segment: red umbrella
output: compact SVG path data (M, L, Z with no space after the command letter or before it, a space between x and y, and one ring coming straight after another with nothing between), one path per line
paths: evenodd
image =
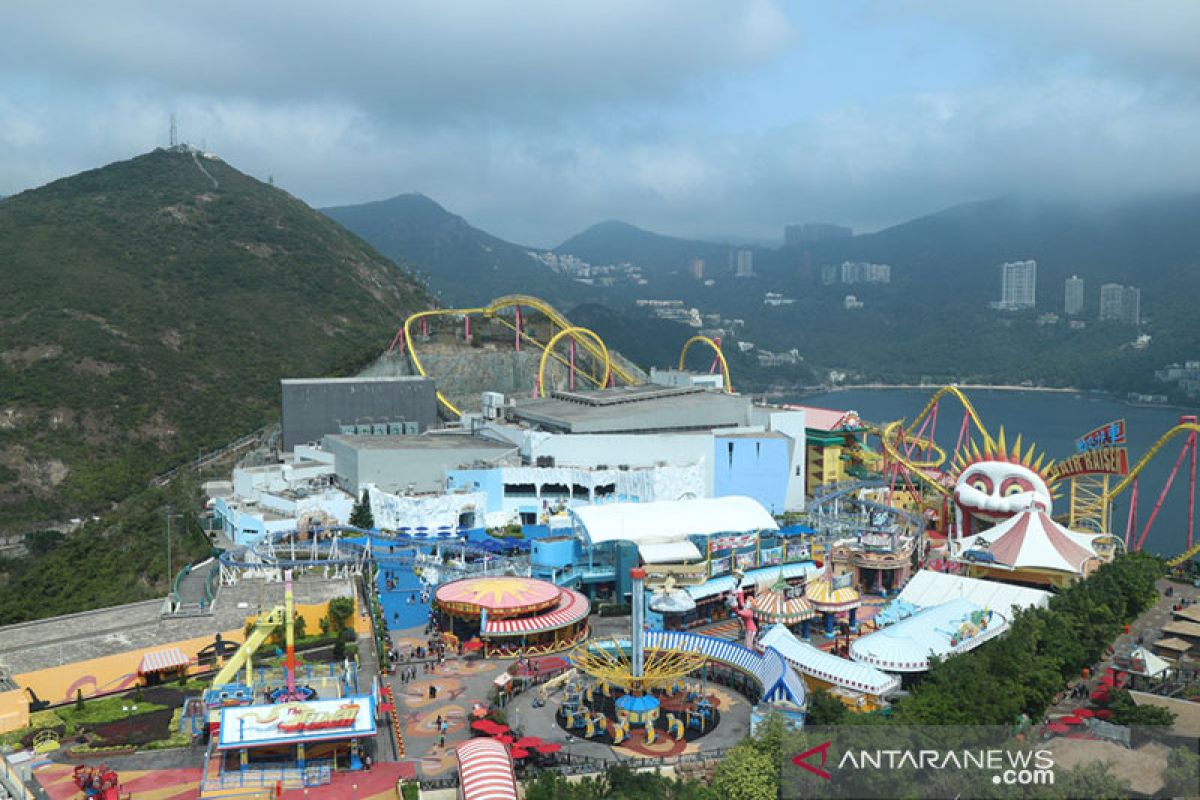
M498 741L503 744L510 745L514 742L513 737L506 735L501 735L493 737Z
M551 755L558 752L562 746L557 743L545 743L535 747L535 749L540 753L544 755Z
M1063 724L1070 725L1077 725L1082 724L1082 720L1076 716L1064 716L1058 718L1056 721Z
M1104 702L1108 701L1109 695L1107 689L1098 689L1090 693L1090 698L1095 701Z
M463 651L473 651L484 647L484 643L478 639L473 639L466 642L462 646Z
M492 722L494 732L498 734L503 734L511 731L508 725Z
M1046 726L1048 731L1059 734L1066 733L1070 730L1069 726L1058 722L1053 722Z
M510 751L513 759L520 760L529 757L530 753L528 750L517 747L515 747Z
M472 729L489 734L496 733L496 723L491 720L485 719L480 719L471 723Z
M534 736L525 736L514 742L514 747L519 748L531 749L536 748L543 742L541 738Z
M1111 718L1113 713L1110 709L1100 709L1095 712L1097 718L1103 720L1107 720Z
M1095 716L1095 712L1088 708L1078 708L1073 711L1073 715L1082 719L1090 718Z

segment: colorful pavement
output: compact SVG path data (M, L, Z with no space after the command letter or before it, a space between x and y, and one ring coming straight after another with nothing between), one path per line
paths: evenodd
M387 763L374 766L371 770L354 773L337 773L330 784L308 788L307 793L302 789L283 790L281 797L287 800L351 800L356 797L360 800L396 800L396 782L402 778L407 780L415 778L415 767L410 763ZM193 800L199 797L199 785L201 770L197 768L149 771L128 770L120 772L123 791L131 794L135 800ZM52 764L37 769L34 774L52 800L75 800L83 796L72 780L74 766L66 764ZM266 793L274 796L270 786Z

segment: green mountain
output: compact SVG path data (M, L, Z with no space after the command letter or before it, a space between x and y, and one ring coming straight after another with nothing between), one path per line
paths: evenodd
M536 294L552 302L562 303L587 296L587 288L553 272L529 253L531 249L508 242L472 226L462 217L451 213L423 194L412 193L363 204L322 209L324 213L371 244L390 258L412 265L446 305L476 305L507 294L520 292Z
M704 259L708 275L730 274L733 270L733 252L737 249L749 249L757 253L766 252L762 247L736 247L725 243L684 239L651 232L625 222L611 220L597 224L570 238L555 248L556 253L573 255L592 264L601 265L628 262L655 273L685 272L693 259Z
M28 531L73 517L98 513L145 489L151 476L277 419L280 377L345 373L378 353L408 312L431 302L425 290L405 271L326 217L286 193L243 174L222 161L181 150L159 150L12 196L0 204L0 427L0 528L8 532ZM8 584L0 593L0 622L9 622L39 603L59 613L95 602L137 599L163 592L165 569L134 545L145 535L162 542L162 520L140 506L146 524L106 520L72 535L60 550L86 535L121 556L77 563L78 579L39 599L26 562L9 565ZM69 597L85 575L99 584L96 595Z

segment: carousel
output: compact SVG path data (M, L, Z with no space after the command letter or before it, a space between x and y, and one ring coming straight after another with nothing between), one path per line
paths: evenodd
M590 609L588 598L576 591L556 586L549 582L517 576L497 576L464 579L444 584L434 594L434 605L442 631L451 634L463 643L464 650L481 650L487 657L507 657L539 655L557 651L576 645L588 636L587 619Z
M764 629L776 624L782 624L790 628L799 625L804 639L810 639L810 622L817 613L807 595L807 586L803 583L795 585L788 584L781 575L768 590L756 593L751 602L754 618Z

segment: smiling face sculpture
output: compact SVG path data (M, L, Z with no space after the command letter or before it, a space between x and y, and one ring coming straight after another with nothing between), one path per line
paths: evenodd
M1011 452L1006 448L1003 430L994 442L987 442L982 452L973 444L971 457L956 457L954 495L959 536L968 536L1026 510L1052 511L1053 497L1048 481L1043 474L1041 456L1034 462L1032 444L1023 458L1021 454L1021 439L1019 435Z

